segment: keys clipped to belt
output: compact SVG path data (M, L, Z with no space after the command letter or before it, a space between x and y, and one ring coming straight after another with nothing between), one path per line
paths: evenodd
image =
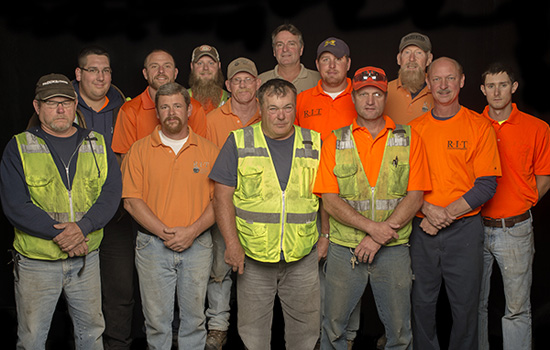
M352 269L354 269L356 264L357 266L359 263L359 262L352 249L350 247L350 251L352 254L352 258L351 256L350 262L352 266Z

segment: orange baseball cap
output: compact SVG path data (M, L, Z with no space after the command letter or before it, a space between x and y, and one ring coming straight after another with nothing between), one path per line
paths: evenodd
M367 66L356 71L353 77L352 82L353 89L356 91L366 86L372 86L376 87L384 92L387 92L387 77L385 73L382 69L375 67Z

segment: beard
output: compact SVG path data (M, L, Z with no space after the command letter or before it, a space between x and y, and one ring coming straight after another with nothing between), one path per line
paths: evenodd
M201 79L196 72L191 72L189 79L189 86L191 87L193 98L200 102L205 107L211 104L215 107L217 107L221 101L223 82L224 84L224 78L220 71L218 70L212 79Z
M424 86L426 78L425 72L422 71L418 65L419 64L412 62L414 63L408 63L400 68L399 72L399 76L401 80L402 85L409 91L413 93L419 92ZM406 69L412 66L412 67L416 68L414 70Z
M168 118L163 121L163 130L165 130L167 134L173 134L171 135L177 134L183 129L184 125L181 119L176 117L170 117L172 118ZM172 123L173 121L177 121L177 123Z

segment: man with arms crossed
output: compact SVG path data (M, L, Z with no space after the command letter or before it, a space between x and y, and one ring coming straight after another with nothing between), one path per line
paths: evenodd
M260 87L258 93L262 118L261 122L232 132L222 149L210 176L216 182L214 204L217 222L226 242L225 260L237 273L238 331L246 348L250 350L270 349L270 338L275 294L280 297L285 323L285 338L288 349L313 349L319 335L320 306L319 276L315 244L318 239L316 224L319 202L312 189L318 166L321 140L318 133L294 125L296 89L290 82L280 79L272 79Z
M479 214L480 206L493 196L496 186L496 177L501 175L500 163L494 130L485 118L461 105L459 101L459 93L465 82L465 77L461 65L453 59L444 57L436 60L428 67L427 83L434 97L434 108L410 123L411 127L419 133L426 147L433 190L425 195L421 210L413 220L413 231L410 238L412 267L415 278L412 291L413 331L414 347L421 350L439 349L436 325L436 306L441 286L444 281L453 317L449 349L476 350L478 345L477 334L477 314L482 271L483 239L483 228Z
M136 266L139 277L147 340L149 349L170 349L172 340L172 322L176 295L179 308L178 348L204 349L206 340L204 305L212 260L212 244L209 228L214 224L214 214L211 202L213 194L213 182L209 180L208 174L218 152L217 146L194 133L187 125L187 119L190 113L190 98L186 89L177 83L169 83L161 86L156 94L155 103L160 123L149 136L139 140L132 146L123 163L123 198L125 207L139 225L136 244Z
M530 293L532 281L532 265L534 254L534 242L531 209L545 195L550 185L550 131L547 123L537 118L520 111L511 99L518 87L513 71L505 65L494 63L483 73L481 89L488 102L483 114L491 123L498 137L498 147L501 160L502 176L497 179L498 186L494 197L485 204L481 212L485 229L483 277L479 311L479 349L489 350L487 310L492 268L495 260L499 265L503 281L506 304L505 313L502 319L503 349L532 349L532 341Z

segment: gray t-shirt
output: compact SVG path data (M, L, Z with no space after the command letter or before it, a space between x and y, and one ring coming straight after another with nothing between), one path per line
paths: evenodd
M237 187L238 163L238 154L236 145L234 135L230 134L222 148L209 175L212 180L230 187ZM284 140L277 140L271 139L264 135L267 143L268 147L278 178L282 190L285 190L289 179L293 156L293 151L295 132L290 137Z

